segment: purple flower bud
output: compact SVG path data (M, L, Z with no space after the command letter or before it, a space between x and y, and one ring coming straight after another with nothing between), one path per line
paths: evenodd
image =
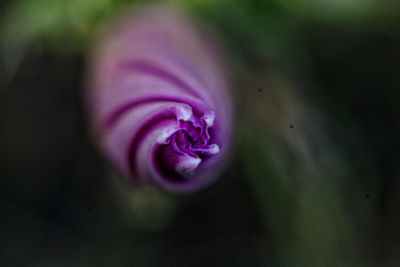
M191 21L179 11L171 9L153 7L141 9L122 18L109 29L98 42L91 61L88 95L89 113L96 137L104 154L130 182L137 185L148 184L156 185L170 191L189 192L202 188L217 179L226 164L229 154L232 131L232 105L224 70L224 65L212 39L193 25Z

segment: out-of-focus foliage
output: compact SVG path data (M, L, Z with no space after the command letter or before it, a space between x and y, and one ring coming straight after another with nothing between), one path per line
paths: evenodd
M327 262L335 263L339 266L353 266L361 263L365 247L358 244L363 243L361 236L363 221L372 219L370 210L363 208L356 213L345 203L350 199L358 206L363 204L353 196L360 196L365 188L358 187L352 177L359 175L351 165L351 161L345 159L340 147L333 145L332 136L328 134L326 126L322 119L320 111L305 101L302 96L298 95L288 79L278 72L259 74L251 77L254 81L248 81L244 84L258 84L262 89L242 92L240 98L247 102L240 102L242 108L252 106L241 111L242 116L238 131L240 135L242 156L248 177L252 184L267 226L272 229L272 233L283 266L322 266ZM350 190L342 190L345 183Z
M3 17L0 21L0 37L2 41L14 45L20 45L40 40L55 47L62 48L81 47L92 35L101 22L108 17L114 15L120 10L126 8L135 3L146 3L150 2L175 4L190 8L194 12L204 17L208 22L220 28L221 32L232 42L235 53L242 54L259 63L268 59L273 60L290 52L302 54L297 45L301 42L296 34L302 22L297 18L312 19L318 21L333 23L370 22L368 26L375 21L380 22L390 21L397 18L399 7L394 1L362 0L347 1L341 0L302 0L298 1L286 0L273 0L269 1L253 0L218 0L214 1L206 0L176 0L154 1L132 0L89 0L85 1L73 0L68 1L56 0L15 0L6 5L2 12Z
M129 4L140 2L140 0L71 0L67 1L59 0L17 0L15 1L9 1L0 12L0 72L4 70L4 78L2 82L5 83L12 78L18 69L19 64L23 59L29 49L36 48L37 52L45 50L55 50L64 53L79 53L86 50L86 45L97 31L98 27L111 16L115 15L119 9L125 7Z
M372 27L379 25L385 25L390 21L398 18L399 5L389 0L384 1L372 0L356 0L352 1L336 0L332 1L322 0L273 0L269 1L253 0L189 0L185 1L179 0L150 1L136 0L89 0L85 1L73 0L68 1L56 0L16 0L9 3L3 10L3 17L0 21L0 39L3 44L3 55L11 51L16 53L27 46L38 42L46 47L77 51L84 48L87 42L102 22L122 9L131 8L132 4L149 2L175 4L189 9L213 26L217 28L230 47L236 59L245 58L247 63L256 66L264 65L269 62L286 62L287 66L296 68L301 64L300 69L307 67L308 61L307 56L302 48L304 44L299 28L309 19L319 22L336 24L350 23Z
M0 27L2 41L13 44L29 43L40 40L48 44L62 48L81 47L82 42L85 42L92 34L98 24L109 16L114 15L117 10L129 3L140 2L132 0L85 0L87 1L73 0L66 1L60 0L17 0L9 3L3 11Z
M400 5L398 1L392 0L350 0L352 1L344 0L276 0L286 9L297 16L304 17L318 21L322 21L326 23L340 24L345 23L355 23L353 22L368 24L379 21L398 20L398 17Z
M226 39L227 43L231 48L236 59L243 59L253 66L257 67L267 64L265 62L285 60L290 64L295 63L298 58L302 58L302 51L298 49L301 44L301 39L297 37L298 29L302 24L294 20L276 1L240 0L198 1L194 0L188 2L193 11L197 13L209 23L216 26L220 33ZM296 58L292 57L293 54L297 54Z

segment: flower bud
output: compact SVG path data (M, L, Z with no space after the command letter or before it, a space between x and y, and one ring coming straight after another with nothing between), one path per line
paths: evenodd
M87 92L87 101L90 121L101 150L105 156L128 181L135 185L153 185L175 192L190 192L199 190L217 179L226 165L231 144L232 126L232 105L222 58L215 45L214 39L202 28L196 27L189 18L179 10L152 6L136 10L113 23L96 42L96 46L89 63L89 75Z

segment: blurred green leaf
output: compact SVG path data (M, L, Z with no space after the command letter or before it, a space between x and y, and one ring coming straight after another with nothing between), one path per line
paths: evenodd
M96 27L101 21L126 4L136 2L135 0L88 0L84 1L76 0L65 1L61 0L19 0L14 2L5 9L3 18L0 24L2 42L9 45L29 43L40 41L57 47L66 48L77 46L81 46L91 35L95 31Z
M267 78L258 75L247 81L247 87L254 87L253 91L243 91L239 107L253 107L249 109L241 109L240 125L237 127L240 134L243 164L246 168L247 177L252 185L264 216L265 224L272 236L277 247L279 258L284 259L284 266L324 266L328 263L333 263L339 266L356 266L362 263L362 254L366 248L360 233L366 228L359 219L369 219L371 215L371 206L365 207L364 196L355 183L354 175L357 175L347 161L341 157L341 152L327 132L318 111L307 104L298 92L293 89L285 76L274 73ZM354 197L356 193L361 201L350 202ZM257 90L258 86L261 80L263 85L261 91ZM344 183L351 186L345 189L341 187ZM358 212L352 212L355 206Z
M375 23L379 20L391 20L399 17L399 3L391 0L310 0L277 0L282 6L290 12L298 16L303 17L317 21L335 24L350 23L358 22L367 23L365 22Z
M301 25L300 21L295 21L285 10L274 1L246 0L229 0L207 1L191 0L188 4L194 11L219 30L220 35L226 40L235 58L241 59L253 66L265 65L268 61L279 61L286 60L290 64L302 57L301 46L301 40L298 35L298 29ZM296 53L296 57L292 56Z

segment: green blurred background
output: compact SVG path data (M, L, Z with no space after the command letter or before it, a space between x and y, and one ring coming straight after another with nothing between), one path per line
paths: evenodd
M317 266L400 266L400 140L400 2L393 0L193 0L145 1L123 0L2 0L0 7L0 266ZM88 132L82 97L86 55L94 35L103 24L122 10L151 2L161 2L186 7L195 20L209 25L219 36L225 47L233 75L232 88L236 100L235 159L221 180L206 190L190 196L174 196L148 188L129 190L119 183L100 156Z

